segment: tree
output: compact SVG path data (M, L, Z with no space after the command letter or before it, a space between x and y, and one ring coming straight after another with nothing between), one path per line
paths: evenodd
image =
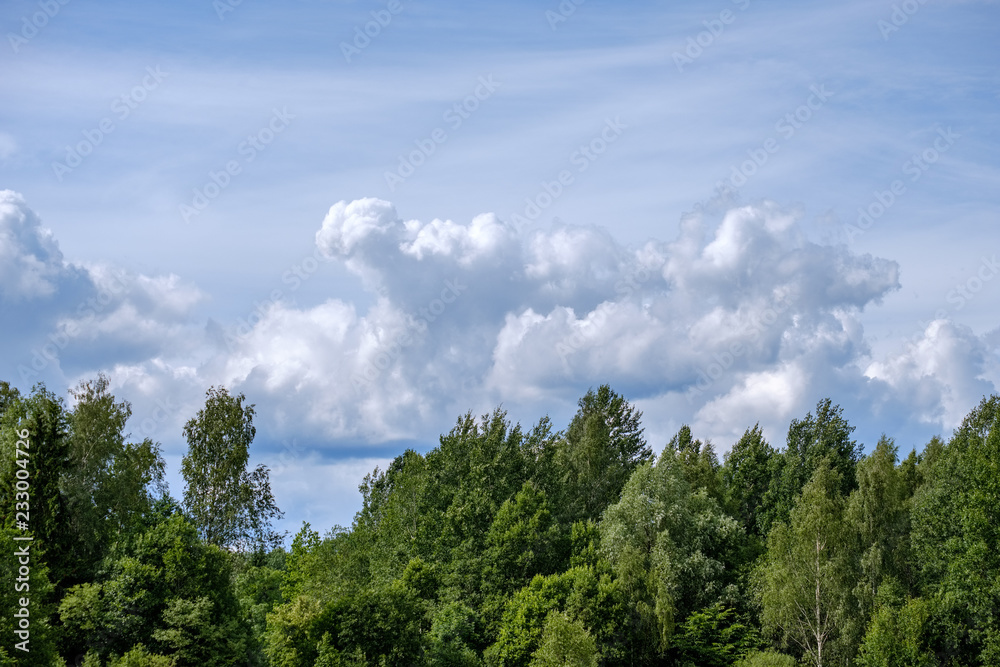
M926 600L919 598L912 598L901 609L887 604L879 608L873 618L860 649L857 662L861 667L896 667L902 665L909 667L935 667L941 664L928 646L928 639L932 605Z
M622 648L627 621L621 591L617 583L607 573L599 574L591 567L575 567L560 574L534 577L530 583L512 596L507 602L495 641L484 653L484 662L492 667L527 667L545 641L546 622L552 612L562 613L578 629L569 631L575 642L587 642L578 630L584 629L602 649L603 657L611 664L630 664ZM560 637L560 632L550 628L549 640Z
M693 438L689 426L683 425L679 431L669 442L666 448L680 463L687 481L693 491L704 489L708 495L721 504L724 503L720 466L712 444L709 440L703 443L699 440Z
M643 430L640 424L641 413L607 385L601 385L597 391L590 390L579 401L579 409L566 431L565 438L556 445L555 463L561 474L559 481L563 523L569 523L581 519L596 519L606 507L617 500L619 494L633 472L639 465L651 459L652 453L643 436Z
M150 491L155 489L160 497L165 495L164 464L158 445L149 439L137 444L126 442L125 425L131 414L131 406L127 401L115 402L115 397L108 391L110 380L102 373L96 380L83 382L71 393L78 403L69 417L69 464L60 486L66 499L70 525L77 539L76 559L79 574L85 577L92 573L88 571L104 554L104 549L117 536L137 528L141 518L151 510L155 498Z
M270 488L268 468L261 463L253 472L247 470L249 447L256 433L253 423L254 405L244 406L245 395L231 396L224 387L208 389L206 404L182 429L188 443L188 453L182 460L182 474L185 480L184 505L207 543L225 547L245 549L255 545L276 545L282 538L271 529L271 520L284 515L276 505Z
M935 639L934 648L939 657L963 659L968 664L997 664L1000 659L1000 555L996 546L1000 543L1000 524L997 520L997 509L1000 505L1000 396L991 395L970 412L945 446L932 440L922 456L927 464L924 479L913 500L911 540L915 563L919 564L918 579L921 596L932 602L932 624L943 629Z
M735 520L724 513L703 489L692 494L678 461L666 450L655 464L648 463L636 470L622 491L620 500L606 510L600 526L601 553L611 565L630 605L631 624L638 653L628 657L632 662L643 665L652 662L668 649L677 624L694 611L719 602L731 605L737 598L735 565L745 534Z
M537 574L551 574L559 560L561 536L557 526L553 523L544 491L538 491L532 483L526 482L515 498L506 501L500 508L486 537L487 550L485 563L484 584L489 590L500 591L515 590L525 585Z
M759 517L766 493L770 485L774 459L779 455L764 439L759 423L752 428L748 429L740 439L726 455L722 473L729 508L741 522L748 533L766 537L760 524Z
M0 422L0 510L5 526L14 527L25 515L17 516L14 511L23 511L28 517L26 528L35 539L32 549L46 552L50 579L59 593L64 580L75 570L72 541L65 496L60 492L60 485L69 467L69 426L63 400L39 384L34 387L30 396L22 397L13 392L6 395L8 403Z
M859 606L854 621L855 641L860 643L860 637L876 606L876 597L883 582L908 589L913 585L910 558L910 522L907 487L902 470L896 466L897 449L892 439L883 435L872 453L860 461L857 468L858 487L849 497L846 519L855 537L860 579L853 593Z
M683 667L729 667L741 656L760 646L759 634L736 617L735 612L720 603L716 603L708 607L691 613L678 628L677 632L671 642L670 653L674 657L673 664Z
M800 663L791 656L769 651L753 652L734 664L737 667L797 667Z
M788 430L787 445L782 457L774 462L770 488L765 496L760 521L762 534L767 534L774 524L786 521L795 499L825 458L829 466L838 473L840 494L845 496L856 487L855 468L863 453L862 446L849 438L854 429L842 416L842 409L826 397L817 403L815 415L811 412L802 420L793 419Z
M849 558L849 539L844 518L844 500L839 491L841 484L840 474L824 459L794 504L788 525L779 523L768 536L767 553L759 571L763 623L766 630L781 632L783 639L796 644L816 667L830 664L830 650L847 620L848 596L853 584Z
M195 527L180 514L176 514L130 543L117 543L103 562L100 580L74 586L62 600L59 611L66 633L102 658L124 655L142 645L154 653L174 657L179 665L209 664L218 665L246 665L249 651L249 629L233 592L229 557L219 549L200 540Z
M597 667L599 655L594 639L580 621L570 620L565 613L553 611L548 614L542 633L540 646L533 655L530 667Z
M429 667L480 667L482 662L473 647L478 643L476 628L476 613L463 603L455 601L444 604L435 612L428 638L428 644L426 654L426 662Z

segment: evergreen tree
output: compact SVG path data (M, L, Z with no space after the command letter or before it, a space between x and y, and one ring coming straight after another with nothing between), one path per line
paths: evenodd
M641 413L607 385L601 385L597 391L590 390L580 399L578 411L570 423L563 439L556 444L555 463L561 474L558 481L561 493L558 495L561 521L568 524L580 519L597 518L604 509L617 500L622 489L634 470L653 456L643 436L643 430L640 424Z
M759 424L747 430L726 456L722 472L728 507L741 522L748 533L766 537L760 516L767 491L771 484L774 461L780 454L766 442Z
M815 415L811 412L802 420L792 420L787 434L787 445L782 457L773 464L770 487L765 495L762 511L759 518L761 533L766 535L775 524L786 521L796 497L811 478L823 460L827 460L830 467L838 473L841 495L845 496L856 487L855 468L863 453L862 446L850 438L854 429L842 416L842 409L826 397L816 405Z

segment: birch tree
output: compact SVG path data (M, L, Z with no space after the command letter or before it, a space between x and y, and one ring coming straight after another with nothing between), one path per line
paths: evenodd
M186 423L183 431L190 449L182 461L182 474L185 480L184 505L206 542L222 547L246 548L254 545L275 543L281 538L271 529L271 520L283 516L274 501L270 487L268 468L262 464L252 471L247 469L249 447L256 433L253 423L254 405L244 405L245 395L231 396L224 387L208 389L205 407Z
M845 501L838 491L841 485L840 475L824 460L803 489L790 514L790 524L778 524L769 535L767 554L759 575L761 585L762 621L767 630L779 632L784 640L797 646L816 667L832 664L831 655L847 618L849 593L851 586L848 531L844 519Z

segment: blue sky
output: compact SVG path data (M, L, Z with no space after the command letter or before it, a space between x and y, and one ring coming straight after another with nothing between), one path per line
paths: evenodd
M4 2L0 51L0 275L0 375L26 391L37 380L60 392L103 371L133 407L132 433L162 442L174 496L181 496L182 424L202 406L206 388L222 383L258 405L258 435L251 458L269 465L285 527L348 525L359 506L357 483L408 445L425 452L467 410L481 414L500 404L526 426L545 414L564 427L586 389L607 382L641 407L650 444L658 450L684 422L723 452L757 420L773 443L782 446L787 426L827 395L840 404L868 448L886 431L904 452L950 430L1000 379L998 187L998 5L994 2L584 2L540 3L183 1L171 2Z

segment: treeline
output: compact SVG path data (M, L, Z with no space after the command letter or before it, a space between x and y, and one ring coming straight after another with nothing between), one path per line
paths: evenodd
M323 536L306 523L285 551L270 524L280 513L271 497L266 468L246 469L254 409L222 389L209 390L205 408L186 425L185 498L175 502L162 487L163 463L155 442L127 443L128 405L109 395L105 378L79 386L72 411L40 386L26 397L0 384L0 498L7 538L21 534L15 521L15 441L27 430L32 449L26 473L31 482L31 656L13 654L13 638L0 645L0 664L333 666L340 665L542 666L566 665L788 666L799 664L877 666L998 665L1000 657L1000 396L982 400L947 443L936 437L901 461L894 441L884 435L867 457L839 407L826 400L790 424L783 448L775 448L753 425L720 462L712 445L683 427L657 455L648 447L636 408L606 385L585 395L567 428L557 431L547 417L525 431L499 410L479 418L467 413L426 455L408 450L362 483L363 507L350 528L336 527ZM13 546L4 552L2 636L14 637L16 559Z

